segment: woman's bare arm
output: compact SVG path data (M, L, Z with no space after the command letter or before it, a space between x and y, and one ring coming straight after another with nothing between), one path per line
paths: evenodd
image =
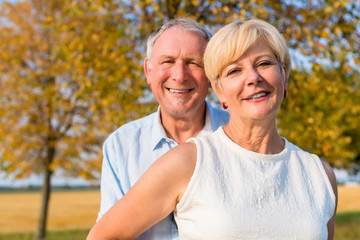
M322 163L329 179L331 183L335 195L336 201L335 210L333 215L331 219L329 221L327 225L328 231L328 240L333 240L334 236L335 221L335 217L337 208L338 197L337 184L335 175L332 169L328 163L324 161L322 161Z
M118 201L92 228L86 240L115 239L133 239L170 214L175 209L176 205L181 198L187 187L196 165L196 147L194 143L185 143L171 150L156 161L123 198Z

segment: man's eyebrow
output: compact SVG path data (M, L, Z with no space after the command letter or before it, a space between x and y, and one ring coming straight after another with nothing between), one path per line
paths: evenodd
M184 59L182 59L186 62L194 61L197 62L202 63L204 59L193 56L188 56ZM176 59L178 58L172 55L166 54L164 55L160 55L158 58L160 61L166 59Z
M175 58L171 55L163 55L159 56L160 61L162 59L170 59L168 58L172 59Z
M192 61L203 62L203 58L202 57L194 56L189 56L184 60L188 61Z

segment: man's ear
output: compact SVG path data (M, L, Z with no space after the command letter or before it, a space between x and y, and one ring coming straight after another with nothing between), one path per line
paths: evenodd
M144 65L144 72L146 76L147 82L150 86L151 84L151 66L150 66L151 64L150 60L147 58L145 58Z

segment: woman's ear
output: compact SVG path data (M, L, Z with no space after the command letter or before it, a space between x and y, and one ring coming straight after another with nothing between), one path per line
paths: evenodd
M225 97L224 98L223 93L221 85L220 80L218 80L215 82L216 83L212 85L212 87L215 93L220 101L221 102L226 102Z
M284 89L287 89L288 83L288 71L287 67L283 64L282 65L282 69L284 80Z

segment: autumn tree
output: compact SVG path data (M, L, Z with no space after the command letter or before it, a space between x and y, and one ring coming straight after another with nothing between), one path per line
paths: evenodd
M26 177L33 173L40 174L44 177L41 212L35 239L44 239L45 235L47 214L51 188L50 179L55 170L62 167L68 175L96 179L99 175L101 147L104 137L118 126L147 112L152 106L144 103L141 99L146 96L146 87L139 60L143 57L133 50L137 47L131 36L134 35L131 29L127 29L127 25L131 20L124 17L124 13L118 11L121 7L110 1L33 0L14 3L5 3L1 6L0 19L0 94L1 130L0 163L1 170L11 173L15 173L17 177Z
M282 133L294 143L330 162L334 166L347 169L351 172L353 170L358 170L360 162L359 156L360 142L360 125L358 119L360 115L360 74L356 71L346 71L345 62L336 66L331 66L314 64L311 69L299 71L294 69L289 83L288 96L284 101L279 116L279 123Z

